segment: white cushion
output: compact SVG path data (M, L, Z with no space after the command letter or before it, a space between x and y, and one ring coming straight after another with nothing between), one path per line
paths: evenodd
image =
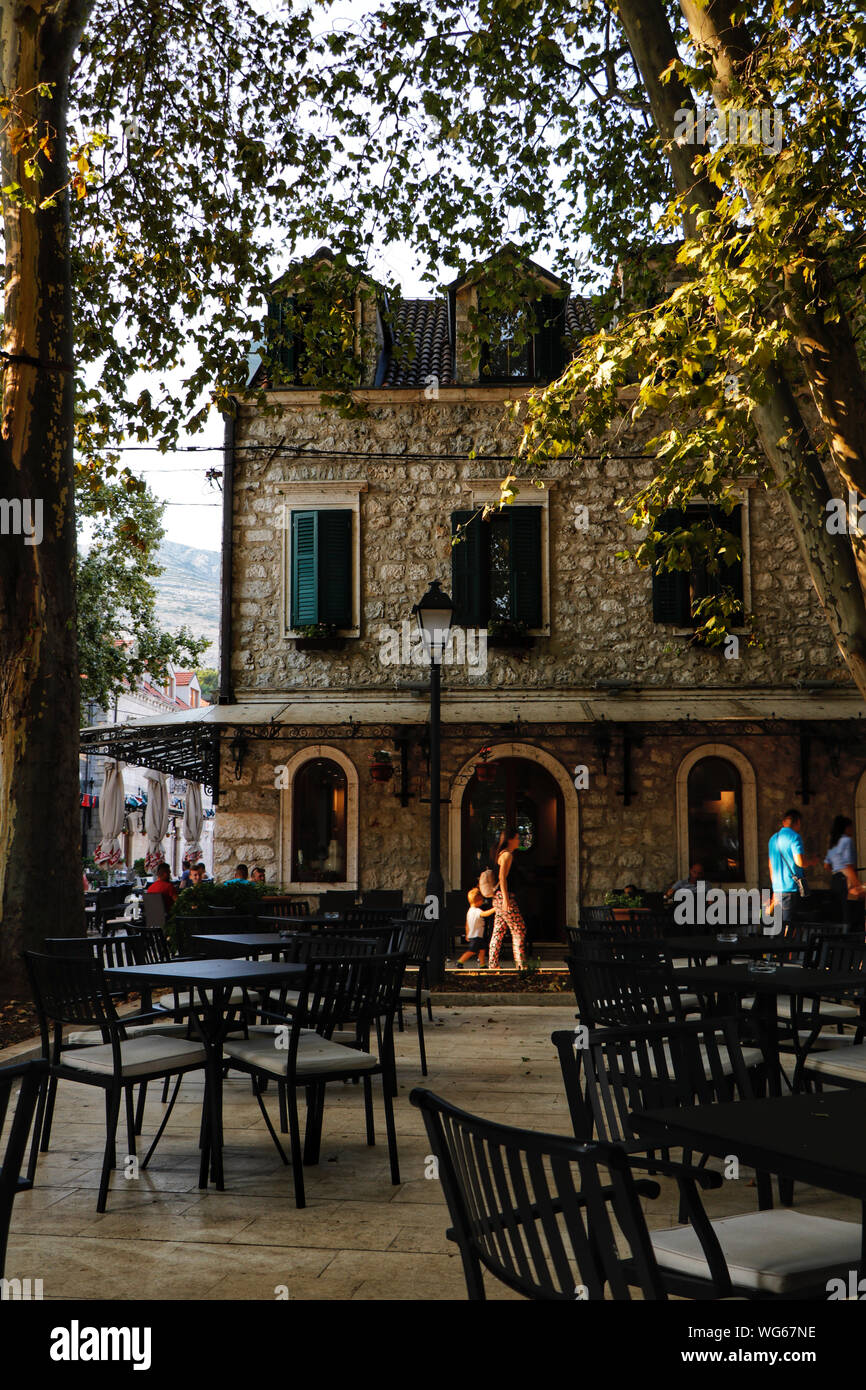
M821 1000L819 1009L820 1017L824 1019L832 1019L840 1021L857 1021L859 1017L859 1010L856 1006L828 1001ZM780 996L777 1001L777 1016L781 1018L790 1019L792 1015L792 998L787 996ZM812 1016L811 1005L800 996L796 1014Z
M124 1025L126 1034L129 1038L154 1034L165 1036L186 1037L188 1025L184 1023L157 1023L150 1025ZM64 1038L64 1043L73 1046L84 1046L103 1045L103 1036L97 1028L83 1031L71 1033Z
M373 1056L325 1038L316 1033L304 1030L299 1040L297 1070L299 1075L333 1072L363 1071L378 1067L378 1060ZM225 1057L243 1062L247 1065L276 1076L286 1076L287 1050L276 1048L273 1041L269 1042L259 1035L246 1039L226 1042L223 1051Z
M176 1067L203 1066L206 1060L205 1050L198 1043L155 1033L148 1029L147 1034L120 1043L123 1078L161 1074ZM109 1076L114 1072L113 1050L109 1043L62 1054L63 1067Z
M830 1277L843 1276L859 1265L861 1249L861 1226L857 1223L804 1214L791 1209L778 1209L718 1219L711 1223L720 1243L734 1287L775 1294L788 1294L808 1288L822 1287ZM709 1279L709 1269L697 1237L691 1225L651 1233L651 1240L657 1260L663 1270Z
M179 991L176 997L177 1003L175 1004L170 995L161 998L155 1007L161 1007L171 1014L180 1010L190 1010L190 991ZM232 988L228 1001L229 1005L242 1005L247 997L251 1002L255 1002L258 997L256 991L249 990L245 992L241 987ZM201 1008L201 1002L198 991L192 991L194 1007Z
M838 1047L810 1056L806 1064L806 1071L821 1073L861 1082L866 1082L866 1043L854 1046Z

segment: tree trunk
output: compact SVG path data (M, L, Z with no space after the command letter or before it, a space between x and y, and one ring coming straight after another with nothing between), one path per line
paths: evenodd
M3 205L6 257L2 416L0 427L0 525L9 531L0 538L0 988L15 993L24 985L21 951L40 946L46 935L81 934L83 910L79 839L78 750L79 691L75 604L75 526L73 484L73 397L71 288L68 196L61 193L55 208L30 212L5 196ZM51 159L39 184L26 176L23 155L6 136L2 142L2 183L18 183L26 194L42 199L67 183L66 116L69 66L90 4L37 0L5 0L0 21L0 69L6 95L16 94L27 120L39 120L39 134L51 135ZM51 84L49 96L36 92L39 84Z
M841 653L862 695L866 698L866 604L854 551L847 535L830 535L827 529L825 504L831 493L792 389L780 372L770 368L759 385L761 399L752 416L760 445L783 491L792 527L820 602ZM695 176L691 163L701 150L677 145L673 139L676 109L694 104L692 96L678 78L663 83L660 74L680 56L661 0L616 0L616 9L647 92L655 123L665 139L675 183L679 193L689 193L690 206L712 213L716 199L708 182ZM822 396L819 406L833 456L837 459L841 423L859 419L864 413L863 397L847 394L850 410L837 400L834 414L827 398L833 394L826 381L819 386L818 373L828 370L828 355L812 351L810 364L815 380L809 385ZM728 65L742 56L743 36L729 32L730 46L719 45L718 81L729 81ZM708 11L682 0L682 7L696 42L707 44ZM830 374L830 387L840 385L840 372ZM846 463L853 474L857 465L849 453ZM852 385L850 362L846 362L848 386Z

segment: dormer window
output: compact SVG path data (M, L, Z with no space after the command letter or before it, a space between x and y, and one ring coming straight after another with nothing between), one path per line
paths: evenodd
M486 337L481 343L480 378L482 384L547 381L555 380L564 370L566 359L565 336L565 299L542 294L537 300L528 301L521 309L500 313L489 311L482 320Z
M535 346L533 334L527 332L526 315L508 314L501 317L495 325L486 342L482 344L481 376L491 381L535 380Z

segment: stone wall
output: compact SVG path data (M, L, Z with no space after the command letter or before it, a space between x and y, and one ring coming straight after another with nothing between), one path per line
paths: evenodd
M866 741L833 748L833 730L824 730L827 742L813 741L810 762L811 800L805 805L800 794L800 744L796 735L765 726L734 724L684 732L682 726L662 725L630 731L644 740L632 750L632 801L626 806L620 793L623 774L623 731L613 727L606 773L591 733L533 730L522 741L543 748L560 762L567 782L577 764L589 769L589 787L574 794L579 801L578 891L583 904L599 903L607 891L633 880L649 891L667 887L677 876L676 776L681 761L692 750L706 743L724 743L736 749L751 762L757 782L757 832L759 883L768 884L766 845L784 810L792 804L801 806L806 848L823 859L831 820L840 812L854 817L855 784L866 767ZM405 809L395 795L396 783L373 784L368 771L369 755L380 741L361 737L326 741L349 757L359 776L359 868L361 889L402 888L407 902L421 899L427 874L429 806L418 801L418 791L427 796L421 749L415 745L410 760L410 787L414 795ZM280 802L291 794L276 787L277 771L305 744L297 739L253 740L239 782L224 759L215 866L217 878L227 877L237 861L262 864L271 882L280 880ZM480 729L447 731L443 745L441 795L450 798L457 774L490 737ZM448 888L460 887L449 876L448 807L442 807L443 870ZM817 887L829 881L821 870L809 875ZM575 921L577 904L571 903L569 917Z
M473 504L466 480L503 475L505 463L466 459L467 453L507 455L517 439L517 427L503 419L504 390L443 392L438 402L425 400L422 393L369 393L369 418L353 421L322 410L313 392L282 393L276 414L244 406L238 421L234 517L233 634L232 675L236 696L299 688L352 690L393 687L396 671L380 662L382 624L398 628L432 577L451 587L450 513ZM749 499L753 647L741 640L738 660L727 660L720 650L693 649L669 627L652 623L650 574L615 558L635 537L613 502L649 476L650 465L639 458L603 463L590 459L577 470L565 462L550 467L551 629L529 654L491 650L485 678L455 675L450 684L475 689L586 689L600 679L626 678L649 687L787 687L802 681L849 681L802 565L780 496L753 486ZM361 499L361 637L348 640L342 652L301 652L283 633L283 532L279 526L280 482L363 478L368 486ZM614 452L634 455L658 425L655 421L617 436ZM293 448L308 446L317 453L292 457L279 452L280 441ZM577 504L588 507L588 530L576 528ZM274 446L274 457L244 450L250 444ZM413 462L410 454L449 456Z

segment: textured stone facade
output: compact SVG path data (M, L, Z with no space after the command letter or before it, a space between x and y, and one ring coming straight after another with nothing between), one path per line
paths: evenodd
M486 674L469 675L464 667L446 667L441 798L443 866L447 887L458 888L460 774L487 743L507 743L518 758L529 748L556 765L562 807L569 803L567 920L576 921L578 902L599 902L606 891L629 881L660 890L680 874L688 850L677 808L677 775L683 759L699 746L724 744L746 759L755 781L755 821L744 826L761 885L767 882L766 843L786 805L803 803L803 759L811 798L802 808L809 851L823 855L830 820L841 811L854 816L858 780L866 765L866 742L855 718L862 711L803 569L780 496L747 486L749 624L736 659L690 645L685 635L653 622L650 574L615 557L635 539L613 503L650 474L641 452L657 421L616 435L616 461L556 464L546 475L549 530L549 625L528 649L488 649ZM453 388L430 401L422 390L361 392L369 413L362 419L342 419L310 391L275 392L273 412L241 407L236 429L231 674L235 702L268 705L303 736L267 739L250 723L247 755L239 782L224 760L218 831L217 875L239 860L264 864L270 880L289 880L285 827L290 791L279 785L279 770L303 747L337 748L358 772L358 888L402 888L409 900L422 896L427 870L429 802L421 731L427 719L424 668L383 664L383 625L397 632L433 577L451 589L451 512L473 506L488 478L494 492L519 433L502 408L513 390ZM302 651L285 631L285 507L294 484L360 482L360 630L337 650ZM402 807L393 782L379 786L369 779L369 754L410 725L408 805ZM586 766L590 785L575 791L572 773ZM626 757L630 762L630 799L623 796ZM544 724L532 700L547 701ZM539 500L527 487L517 501Z

